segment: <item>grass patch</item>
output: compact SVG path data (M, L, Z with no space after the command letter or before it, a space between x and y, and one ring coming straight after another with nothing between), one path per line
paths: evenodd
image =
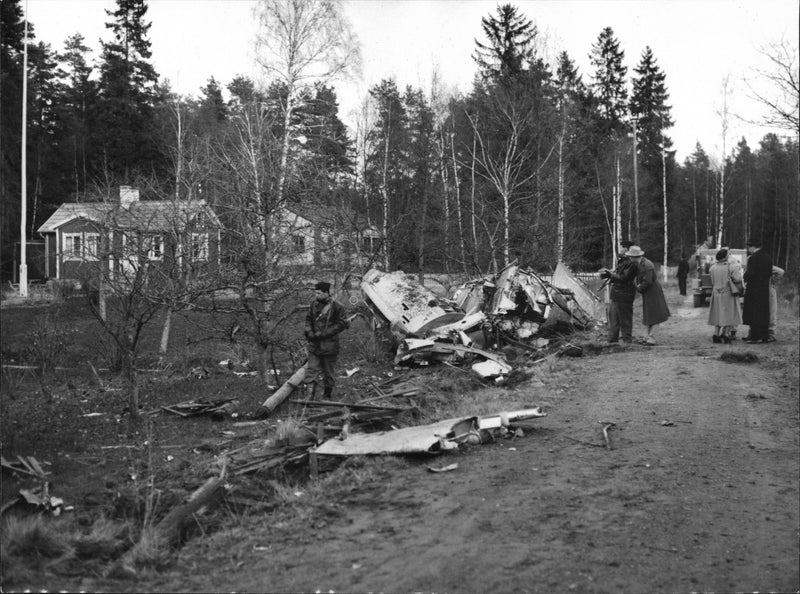
M64 533L58 526L39 515L24 517L11 517L3 522L2 546L4 560L7 555L11 557L22 557L30 559L53 559L71 553L72 549Z
M759 357L755 354L751 352L739 352L727 351L722 353L718 358L722 361L732 363L753 363L759 361Z

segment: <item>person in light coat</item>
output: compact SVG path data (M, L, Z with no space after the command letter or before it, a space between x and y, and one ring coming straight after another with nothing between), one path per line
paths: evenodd
M634 245L627 251L626 255L637 263L638 271L636 279L636 289L642 296L643 324L647 329L646 335L641 342L646 345L651 346L656 344L654 333L655 327L669 318L670 314L662 289L658 280L654 265L650 260L643 257L645 253L639 246Z
M714 326L713 342L730 344L733 332L742 321L738 295L733 292L731 285L731 280L737 285L741 285L742 279L741 267L731 265L728 260L728 251L725 247L716 253L716 261L710 268L710 274L712 286L712 292L708 320L708 324Z

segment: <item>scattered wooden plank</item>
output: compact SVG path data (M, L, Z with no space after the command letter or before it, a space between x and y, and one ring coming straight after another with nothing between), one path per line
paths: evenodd
M377 405L350 403L336 401L306 400L294 399L290 401L299 404L322 406L345 407L354 409L373 410L390 410L400 412L407 410L407 407L398 407Z

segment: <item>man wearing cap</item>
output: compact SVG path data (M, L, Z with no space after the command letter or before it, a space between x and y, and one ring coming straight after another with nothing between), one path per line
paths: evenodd
M305 325L305 336L307 340L308 361L304 381L304 385L312 385L310 397L314 399L320 374L322 374L324 389L324 398L331 399L335 382L334 370L339 352L339 334L350 325L346 319L344 307L330 296L330 283L322 281L315 284L315 297L310 306Z
M606 279L610 285L610 301L608 307L608 333L607 337L609 342L618 342L621 332L623 342L632 343L633 304L636 293L634 282L637 274L637 266L631 259L626 256L626 250L632 246L633 242L625 240L620 242L619 258L614 272L604 267L600 271L600 277Z
M749 334L744 340L751 344L769 342L770 306L770 281L773 270L773 266L771 256L761 248L761 240L752 240L747 243L749 255L744 275L745 291L743 314L743 323L749 326Z

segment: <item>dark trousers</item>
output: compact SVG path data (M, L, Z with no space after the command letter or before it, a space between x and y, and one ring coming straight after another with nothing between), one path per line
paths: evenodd
M679 290L681 295L685 296L687 293L687 281L686 277L678 277Z
M608 340L614 342L618 341L621 333L623 341L629 342L632 341L633 309L633 303L610 301L608 305Z
M326 391L332 390L335 384L335 364L339 355L332 355L320 356L309 352L305 376L303 382L305 384L317 383L321 374L322 381Z
M750 325L749 328L749 338L753 340L765 340L769 338L770 334L768 326L754 326Z

